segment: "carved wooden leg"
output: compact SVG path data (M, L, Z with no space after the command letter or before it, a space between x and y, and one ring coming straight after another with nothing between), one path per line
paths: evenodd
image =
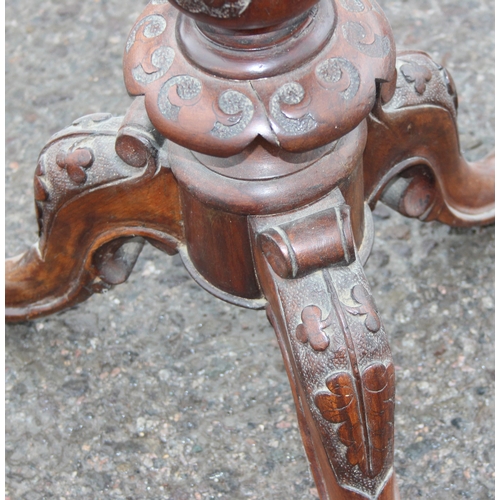
M369 116L368 140L364 155L365 191L373 208L378 198L404 215L428 221L436 219L444 223L455 226L468 226L491 223L494 219L494 153L476 163L468 163L461 155L456 121L458 101L454 83L447 70L437 64L424 52L403 52L398 55L396 66L397 70L396 90L391 100L384 105L379 104Z
M35 199L39 228L39 241L26 252L6 261L6 320L19 321L53 313L84 300L93 293L126 280L146 239L169 253L175 253L177 242L181 237L180 211L177 184L170 171L158 161L158 144L148 128L142 100L138 98L131 107L125 118L114 118L107 114L90 115L75 121L72 126L53 136L40 154L34 180ZM159 205L157 199L165 200Z
M368 286L354 241L350 219L350 211L339 190L335 189L328 197L293 214L251 218L256 269L269 305L267 309L268 316L276 332L294 396L303 440L321 500L359 499L363 498L393 500L399 498L393 471L393 428L395 397L394 367L386 335Z

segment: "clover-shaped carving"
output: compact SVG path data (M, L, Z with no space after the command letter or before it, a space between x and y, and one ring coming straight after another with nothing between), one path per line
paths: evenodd
M92 166L94 159L93 152L88 148L79 148L71 152L59 152L56 159L56 162L59 167L66 170L71 180L77 184L83 184L86 180L87 176L85 170Z
M329 315L326 320L322 320L322 312L320 308L313 305L311 305L304 308L301 314L302 323L298 325L296 332L296 336L298 340L304 343L309 342L312 348L317 351L324 351L330 345L330 340L323 330L332 324Z
M401 66L400 70L405 79L409 83L414 83L415 90L418 94L422 94L425 92L427 84L432 78L432 74L430 70L425 66L420 65L413 63L411 64L405 64Z
M361 306L353 307L344 305L345 309L351 314L356 315L366 315L365 325L368 330L375 333L381 328L381 322L372 297L363 285L358 284L353 287L351 291L351 296L353 300L357 302Z

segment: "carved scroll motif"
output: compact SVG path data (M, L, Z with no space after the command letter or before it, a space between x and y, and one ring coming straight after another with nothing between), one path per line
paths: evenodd
M171 66L175 57L175 53L173 49L169 47L161 47L156 49L151 56L151 62L158 70L150 73L146 72L142 64L132 69L132 75L136 81L142 84L147 85L155 81L163 76L167 73Z
M374 41L371 43L363 43L367 37L367 32L363 24L356 22L348 22L342 26L342 31L344 36L348 43L367 56L375 58L381 58L385 57L389 54L391 46L390 40L388 36L381 36L377 34L374 34Z
M362 0L340 0L341 5L348 11L351 12L362 12L365 8L365 7Z
M327 60L317 66L315 71L317 79L324 87L334 89L339 86L339 82L343 79L345 73L348 77L348 85L344 81L344 89L340 93L344 99L349 100L353 98L358 92L360 84L360 75L358 70L351 62L344 58L336 57Z
M270 114L285 134L294 136L304 134L314 129L318 124L308 112L297 118L289 117L281 108L281 103L291 106L295 106L300 104L304 104L305 92L303 87L298 82L290 82L280 87L272 96L270 102Z
M158 96L158 105L161 112L166 119L173 121L177 121L181 106L171 102L169 95L171 87L176 87L176 94L181 101L185 101L184 105L192 105L196 103L201 93L202 85L198 79L187 75L180 75L171 78L163 84Z
M137 34L142 27L143 30L143 35L147 38L153 38L157 37L163 33L167 27L167 23L164 17L157 14L153 14L142 19L136 24L130 33L126 45L126 52L128 53L134 44L135 43Z
M211 131L212 135L220 139L228 139L237 135L245 129L252 119L254 112L254 107L251 100L243 94L237 91L231 90L227 90L221 94L218 100L218 106L223 114L216 109L214 110L218 118L218 120Z

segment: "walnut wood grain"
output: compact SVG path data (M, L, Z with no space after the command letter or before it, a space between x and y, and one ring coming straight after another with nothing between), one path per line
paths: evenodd
M393 465L395 376L387 336L362 268L371 248L373 229L365 211L380 200L407 216L459 226L491 223L494 212L494 155L469 165L460 154L457 126L457 94L450 74L421 51L396 54L391 28L377 2L370 0L169 0L152 0L136 21L125 44L124 75L127 91L136 98L123 119L102 113L83 117L51 138L40 154L33 181L40 240L29 251L6 261L6 320L21 321L60 311L127 279L146 240L169 255L178 251L194 279L217 297L248 308L265 308L277 336L295 400L301 434L321 500L399 500Z
M132 269L141 247L137 237L149 240L170 253L175 253L178 242L183 240L179 196L176 182L169 169L160 166L155 155L147 152L145 164L141 167L128 165L119 158L115 151L116 134L123 120L103 114L87 116L75 121L72 126L55 135L41 152L35 174L35 197L40 233L40 240L26 252L6 261L6 321L21 321L53 313L82 301L92 294L124 281Z
M262 294L255 275L247 224L247 218L241 215L225 212L208 207L199 200L183 190L181 195L186 237L187 248L192 264L205 279L224 292L248 299L256 299L261 298ZM229 226L232 231L226 231Z
M251 217L251 226L254 237L254 249L257 272L269 305L268 314L275 329L296 399L302 433L310 441L311 449L306 448L313 473L322 487L320 497L326 499L397 498L393 480L394 422L395 389L394 368L387 339L350 235L349 210L338 188L326 198L301 210L270 217ZM320 268L314 263L303 266L301 276L277 275L272 252L282 255L277 245L262 251L262 234L293 234L293 247L299 261L310 237L308 229L319 217L328 212L347 214L337 233L341 250ZM336 227L336 219L332 214L330 224Z
M455 86L448 71L433 61L427 54L420 52L402 52L398 57L396 65L398 72L396 93L386 105L376 105L368 119L368 140L364 154L365 176L365 196L373 206L379 198L404 215L428 221L437 220L452 226L471 226L491 223L494 219L494 153L479 161L469 164L461 154L456 120L458 104Z

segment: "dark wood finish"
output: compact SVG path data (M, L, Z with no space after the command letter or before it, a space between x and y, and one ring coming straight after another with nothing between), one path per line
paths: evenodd
M457 98L451 75L422 52L396 53L389 24L377 4L368 0L234 1L172 0L173 6L157 0L147 6L132 29L125 47L124 72L127 89L136 98L123 119L104 114L86 116L53 137L41 152L33 183L41 239L27 252L6 262L6 320L20 321L57 312L126 280L146 240L170 255L178 251L193 279L220 298L250 308L265 308L277 336L296 403L299 426L321 500L399 499L393 466L394 438L395 374L387 336L362 268L374 238L369 210L380 200L407 216L461 226L491 223L494 209L493 156L469 165L460 154L456 122Z
M317 0L286 0L278 2L270 2L266 0L237 0L208 2L203 0L171 0L172 4L185 13L204 24L229 30L255 30L262 31L267 28L274 31L288 21L293 20L305 13L319 1Z
M124 60L124 73L127 90L133 95L145 95L146 109L153 124L162 135L186 148L217 156L231 156L240 152L259 136L287 151L302 152L317 148L341 137L357 126L367 116L374 104L378 90L376 82L388 82L393 78L395 57L394 44L388 21L378 7L369 5L361 10L351 2L345 1L336 7L336 15L329 18L332 34L324 48L312 57L308 52L295 62L295 67L285 68L275 76L248 80L236 79L236 75L230 75L231 79L216 76L193 65L183 49L183 44L190 44L175 30L179 17L178 11L168 4L151 2L140 17L127 41ZM232 50L226 57L229 68L233 58L240 59L241 48ZM256 59L248 61L249 65L259 65L259 50L250 50ZM276 51L267 58L278 57Z
M332 3L322 0L317 7L306 11L291 23L287 23L264 30L234 30L222 29L212 25L197 23L194 19L184 16L179 17L177 28L182 49L188 59L196 66L218 76L239 80L246 79L250 80L278 75L296 67L303 61L316 55L330 39L334 25L331 20L335 15ZM274 7L282 7L285 2L274 2ZM239 49L236 53L233 49Z
M248 299L256 299L262 296L255 274L251 251L246 216L226 212L208 207L190 194L182 192L182 200L183 218L185 226L186 242L190 259L193 265L208 282L225 292ZM232 231L226 231L229 226ZM239 269L235 274L234 269Z
M156 157L158 151L164 143L164 137L159 134L151 123L145 110L144 97L140 96L136 98L124 117L116 136L115 145L115 150L118 156L127 164L136 167L143 167L151 156Z
M467 226L491 223L494 219L494 153L480 161L470 164L461 156L456 120L458 104L454 83L448 71L435 63L427 54L418 52L406 52L398 55L396 66L398 70L397 90L393 98L384 106L376 105L368 119L369 133L364 155L365 169L365 196L373 207L379 198L405 215L428 221L437 220L452 226Z
M102 114L87 116L75 121L72 126L55 135L42 151L35 173L35 198L39 227L40 241L24 254L6 260L6 321L19 321L53 313L82 301L94 293L125 280L132 268L135 258L124 264L123 255L119 250L130 238L141 237L152 241L169 253L175 253L178 242L183 239L180 199L177 184L169 169L159 167L156 154L147 153L145 164L141 167L128 165L118 157L115 151L115 139L123 119ZM115 260L120 262L121 270L106 270Z
M350 221L350 206L344 205L315 213L311 216L297 219L261 233L258 240L260 249L276 274L283 278L295 278L309 274L326 266L342 263L348 265L352 263L355 257L354 242Z
M392 492L382 494L393 474L393 424L395 380L389 345L358 258L356 258L348 207L339 190L335 189L328 197L300 210L271 217L253 217L250 223L255 236L255 259L257 272L269 305L268 314L276 330L296 399L298 412L303 414L299 422L307 427L303 432L311 443L308 455L317 483L322 484L322 498L395 498ZM302 267L302 277L280 276L273 271L274 254L261 251L263 237L274 233L291 236L294 240L289 245L297 256L297 262L310 262L307 242L310 237L309 228L330 211L337 212L339 222L337 242L341 244L336 259L319 266L313 262L308 271Z

